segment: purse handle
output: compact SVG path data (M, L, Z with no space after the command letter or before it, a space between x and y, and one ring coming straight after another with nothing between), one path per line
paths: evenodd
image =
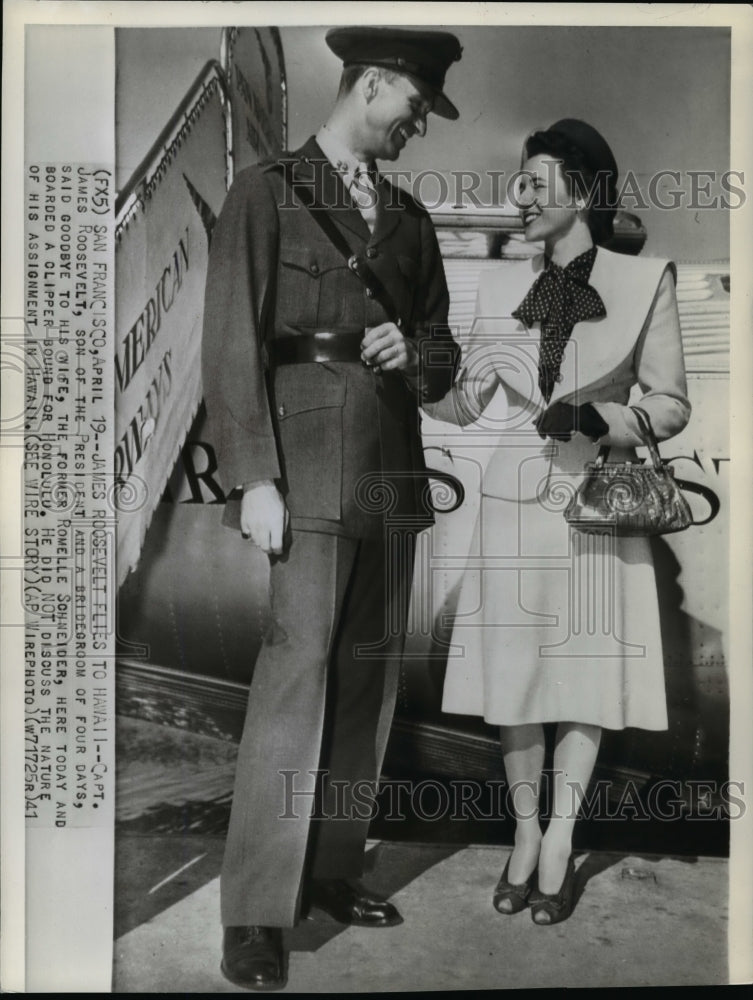
M635 414L645 443L648 448L651 459L655 469L660 472L663 467L662 459L659 452L658 443L648 413L638 406L631 406L630 408Z
M658 443L648 413L637 405L629 407L635 414L655 470L661 471L665 468L659 452ZM680 489L703 497L709 505L710 509L709 515L703 520L691 522L693 526L701 526L709 523L718 515L720 508L720 500L716 493L704 486L693 482L673 477L676 484ZM601 446L595 464L600 469L606 461L610 450L610 446Z
M663 467L662 460L659 452L657 440L648 413L639 407L631 405L630 409L635 413L644 442L648 448L654 468L659 472ZM607 461L610 451L610 445L601 445L595 463L596 468L601 468Z

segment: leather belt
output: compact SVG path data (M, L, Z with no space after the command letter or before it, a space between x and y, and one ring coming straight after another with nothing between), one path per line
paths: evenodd
M282 336L268 341L267 348L270 361L273 365L281 365L301 363L338 362L361 362L361 343L365 332L359 330L354 332L320 332Z

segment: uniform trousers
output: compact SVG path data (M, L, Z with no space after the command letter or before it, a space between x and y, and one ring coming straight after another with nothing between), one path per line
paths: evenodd
M222 925L292 927L298 920L305 877L339 878L360 876L370 817L368 789L376 790L394 710L413 566L414 534L396 532L387 539L360 539L294 529L286 554L270 559L272 625L255 665L237 763L233 802L221 876Z

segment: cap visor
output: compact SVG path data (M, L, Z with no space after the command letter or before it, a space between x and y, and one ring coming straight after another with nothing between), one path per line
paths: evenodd
M433 113L443 118L451 120L456 120L460 117L457 109L441 91L436 96L432 109Z

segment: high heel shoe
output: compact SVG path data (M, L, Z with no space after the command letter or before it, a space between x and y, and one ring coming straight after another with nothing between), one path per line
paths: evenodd
M493 894L493 904L495 909L502 914L509 915L517 913L524 909L528 904L528 900L531 892L535 869L524 883L517 884L509 882L507 878L509 867L509 858ZM510 909L500 909L499 903L506 900L510 902Z
M554 894L546 894L539 891L538 886L530 893L529 904L533 922L541 926L548 926L559 923L567 919L573 911L575 899L575 873L574 856L570 855L562 884L559 891ZM545 920L537 920L537 915L545 915L549 918Z

